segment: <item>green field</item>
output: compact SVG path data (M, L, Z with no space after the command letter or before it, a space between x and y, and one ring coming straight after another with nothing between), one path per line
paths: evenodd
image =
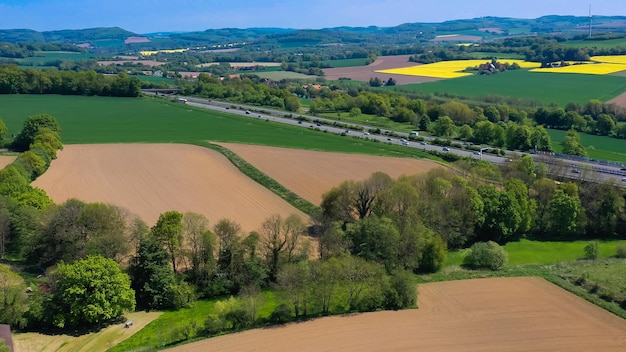
M318 77L316 76L303 74L295 72L289 71L260 71L256 72L250 72L262 78L265 78L277 81L284 79L314 79Z
M524 59L524 55L520 54L510 53L488 52L481 52L475 51L477 52L472 52L468 54L473 58L478 59L486 58L490 58L494 57L500 59Z
M626 140L603 136L592 135L584 133L579 133L580 138L583 145L587 150L589 158L596 159L626 162ZM567 132L562 130L548 129L547 131L552 141L552 146L556 152L562 152L562 147L561 142L562 142Z
M477 75L417 84L404 85L399 89L408 89L428 93L445 93L468 97L493 96L497 95L517 98L521 100L529 99L545 103L554 103L563 106L570 102L584 104L593 99L597 99L601 101L607 101L626 91L626 78L612 75L598 75L543 73L530 72L526 70L515 70L489 76Z
M559 44L567 47L584 48L597 48L602 49L611 48L619 46L622 47L626 47L626 38L617 38L619 39L601 40L586 40L566 41Z
M173 85L174 84L174 80L170 78L161 77L157 76L139 75L135 75L132 77L136 77L142 81L157 83L165 83L169 85Z
M584 258L584 247L590 242L586 241L558 242L550 242L534 241L523 239L517 242L509 242L504 247L509 257L508 266L535 264L555 264L560 262L573 261ZM599 242L600 258L607 258L615 256L617 245L626 245L626 240L621 240L617 241L605 241ZM467 253L467 249L449 252L445 266L450 266L461 265L464 257Z
M342 68L346 67L365 66L366 64L367 59L365 58L354 58L352 59L329 60L323 61L321 63L322 65L327 66L333 68Z
M10 133L16 133L21 129L24 119L30 115L46 113L54 116L58 121L62 129L63 143L69 144L153 142L158 143L180 143L203 144L209 141L238 142L243 143L340 152L409 157L431 157L412 148L369 141L363 139L346 137L279 123L268 122L264 120L201 109L165 100L147 97L141 98L121 98L97 97L41 95L0 95L0 117L5 121Z
M93 54L87 53L65 52L37 52L36 56L17 60L22 64L27 63L30 65L38 66L42 66L52 61L83 61L91 59L95 57Z

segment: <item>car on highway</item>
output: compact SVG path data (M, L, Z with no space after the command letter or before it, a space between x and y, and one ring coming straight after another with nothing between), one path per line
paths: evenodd
M476 155L481 155L481 152L479 151L474 151L473 154Z
M580 174L581 172L579 168L575 168L570 171L573 173L575 173Z
M626 182L626 178L622 178L621 182L622 180L622 182Z
M420 145L426 145L426 143L422 141L423 142L419 142Z
M248 110L245 111L246 114L250 114L250 111Z
M443 147L442 150L448 152L446 151L450 151L451 150L447 147Z

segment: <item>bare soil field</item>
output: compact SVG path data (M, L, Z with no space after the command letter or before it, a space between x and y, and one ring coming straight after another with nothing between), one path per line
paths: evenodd
M161 312L136 312L125 315L127 319L133 321L133 325L129 328L125 328L123 323L111 325L97 332L87 334L76 337L68 335L48 335L36 333L24 333L14 334L13 337L15 352L75 352L79 351L92 352L103 352L118 344L133 335L162 314Z
M258 66L272 67L276 67L281 66L281 63L277 62L228 62L229 65L234 68L244 68ZM197 65L195 66L200 67L207 67L211 66L218 65L221 63L219 62L213 62L209 63L205 63Z
M621 94L615 98L607 102L610 104L614 104L620 107L625 108L626 108L626 92Z
M16 158L16 156L10 156L0 155L0 170L4 168L6 166L12 163Z
M124 42L126 43L124 44L141 43L145 43L150 42L150 39L146 37L136 36L130 36L132 37L128 37Z
M287 216L294 213L306 218L304 214L268 190L244 175L222 155L209 149L196 146L176 144L107 144L103 145L66 145L46 173L32 184L43 189L58 205L71 198L76 198L88 202L100 202L114 204L128 209L139 216L151 226L155 224L160 214L170 210L201 213L209 218L211 226L223 218L228 218L240 224L245 232L257 230L263 221L273 214Z
M462 41L471 42L477 42L482 40L482 37L478 36L466 35L441 35L443 36L438 36L432 41L437 42L447 42L451 41L458 42Z
M423 284L418 287L419 310L390 311L321 318L310 321L263 329L257 329L209 339L177 347L169 350L173 352L230 351L464 351L623 351L626 340L626 321L540 278L501 278L466 280Z
M441 165L429 160L385 157L366 155L323 152L282 148L228 143L218 143L231 150L282 185L315 205L319 205L322 199L322 195L345 180L363 180L367 178L373 173L379 171L384 172L393 178L403 175L411 175L426 172Z
M154 60L117 60L113 61L97 61L98 65L102 66L117 65L122 65L125 63L142 64L142 65L154 67L155 66L159 66L163 64L163 62L159 62Z
M439 80L437 78L379 73L375 70L382 70L420 65L417 63L408 61L410 55L398 55L396 56L384 56L378 57L371 65L352 67L323 69L326 79L331 80L337 80L340 78L349 78L358 81L369 82L370 78L377 77L385 81L391 77L396 81L398 85L428 82Z

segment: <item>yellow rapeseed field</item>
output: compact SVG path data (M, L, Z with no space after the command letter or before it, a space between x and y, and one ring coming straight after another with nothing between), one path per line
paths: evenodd
M487 60L454 60L450 61L445 61L429 64L420 65L402 68L375 71L380 73L395 74L430 77L437 78L456 78L471 75L471 73L460 72L469 67L476 67L489 61ZM516 63L523 68L532 68L539 67L539 63L527 62L523 60L507 59L498 61L502 63Z
M189 48L184 48L182 49L169 49L154 51L140 51L140 54L143 56L149 56L154 55L160 52L167 53L180 53L189 50Z
M570 66L550 68L536 68L529 71L534 72L541 72L564 73L586 74L603 75L610 74L626 70L626 64L608 63L585 63L587 64L570 65Z
M591 60L604 63L607 63L622 64L626 65L626 55L614 55L612 56L595 56L591 57Z

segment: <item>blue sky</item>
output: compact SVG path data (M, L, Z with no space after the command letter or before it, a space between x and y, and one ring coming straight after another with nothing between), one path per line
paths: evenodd
M146 33L164 31L197 31L213 28L281 27L286 28L321 28L341 26L391 26L412 22L438 22L447 20L473 18L483 16L496 16L522 18L533 18L550 14L587 16L590 3L595 15L626 15L624 0L516 0L512 1L458 0L316 0L309 1L284 0L128 0L0 0L0 29L27 28L37 30L75 29L118 26L137 33Z

